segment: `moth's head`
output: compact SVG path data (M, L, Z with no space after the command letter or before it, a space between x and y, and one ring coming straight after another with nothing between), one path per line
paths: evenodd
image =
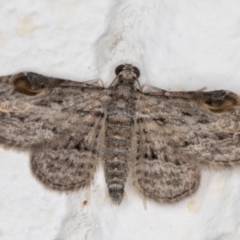
M133 82L140 77L140 72L138 68L130 64L125 64L123 65L119 65L115 70L115 72L116 74L119 79L120 80L124 82Z

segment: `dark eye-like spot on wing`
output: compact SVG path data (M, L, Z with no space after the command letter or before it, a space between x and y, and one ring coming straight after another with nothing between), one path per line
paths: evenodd
M116 66L115 73L117 75L123 70L124 66L125 65L119 65L117 68Z
M133 67L134 72L137 76L139 79L140 75L140 71L137 67Z
M13 87L15 91L19 92L23 94L31 96L41 93L45 89L45 85L43 81L40 80L42 79L36 79L38 80L37 84L33 84L36 82L32 82L32 80L29 75L22 73L18 73L20 74L13 75L10 81L11 81Z
M210 111L218 113L218 112L222 112L231 110L239 106L239 98L235 93L229 92L222 90L218 91L216 91L209 93L205 96L205 100L201 103L203 103L205 107L207 107Z
M212 99L207 99L206 102L206 104L212 106L213 104L213 103Z
M31 85L26 76L25 75L20 73L21 74L14 75L11 80L15 91L19 92L23 94L29 95L33 95L35 94L31 94Z

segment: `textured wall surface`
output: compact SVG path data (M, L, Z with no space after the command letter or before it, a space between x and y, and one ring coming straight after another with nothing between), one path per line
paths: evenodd
M236 0L203 1L193 0L147 0L98 1L92 0L60 0L56 1L16 0L0 0L0 76L25 70L78 81L83 81L100 77L107 87L114 77L114 68L120 63L134 63L141 71L140 83L152 85L165 89L178 90L196 90L206 86L208 90L221 89L228 89L240 94L240 2ZM240 239L240 169L219 172L207 171L203 173L200 189L194 196L174 205L161 205L143 198L129 185L126 189L125 197L120 206L113 205L107 193L102 167L100 167L91 187L72 194L61 194L47 190L33 178L29 170L27 153L19 153L0 150L0 239L5 240L49 240L102 239L106 240L141 239L214 240Z

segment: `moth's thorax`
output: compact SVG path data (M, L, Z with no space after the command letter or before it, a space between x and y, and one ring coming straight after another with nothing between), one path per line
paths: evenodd
M139 82L135 81L130 82L132 81L126 82L128 81L123 81L119 80L119 82L118 82L113 86L112 91L113 100L116 101L116 99L121 98L121 97L125 99L129 98L129 100L132 100L133 97L136 92L139 91L138 83Z
M132 101L133 96L135 91L136 91L135 86L132 84L120 83L115 86L112 92L112 100L115 101L122 99L126 100L127 101Z

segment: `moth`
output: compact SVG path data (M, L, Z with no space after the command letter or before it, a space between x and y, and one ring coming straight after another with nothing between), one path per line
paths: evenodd
M240 99L238 95L227 90L209 91L172 92L152 87L141 87L139 83L140 72L138 68L128 63L117 67L115 71L116 77L108 88L103 87L100 81L78 82L50 77L31 72L24 72L0 78L0 145L6 147L30 152L30 164L33 175L47 188L62 191L73 191L90 185L98 165L103 163L109 195L114 203L120 204L123 198L126 181L130 181L142 195L161 203L173 203L181 200L193 194L198 188L202 169L223 169L238 166L240 162Z

